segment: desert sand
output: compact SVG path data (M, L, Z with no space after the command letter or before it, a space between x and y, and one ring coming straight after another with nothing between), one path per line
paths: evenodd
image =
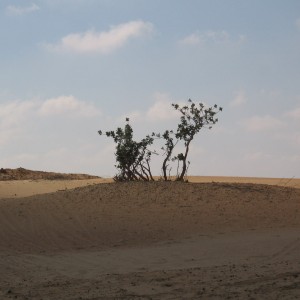
M0 181L0 299L300 299L300 179L239 178L235 177L189 177L189 183L167 182L157 182L113 183L111 179L53 180L12 180Z

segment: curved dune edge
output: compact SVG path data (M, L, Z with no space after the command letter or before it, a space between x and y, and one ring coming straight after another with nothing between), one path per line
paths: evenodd
M0 181L0 198L17 198L30 196L40 194L50 193L63 190L67 190L85 186L103 183L113 183L113 178L99 178L97 179L66 180L44 180L40 179L36 180ZM189 176L188 179L190 183L208 183L212 182L235 183L243 183L264 184L288 187L300 188L300 179L290 178L266 178L244 177L233 177L211 176Z
M148 183L136 182L117 184L105 183L22 198L0 199L0 299L7 299L171 299L297 299L300 295L300 189L276 186L241 183L196 183L160 182Z
M41 180L43 179L36 180L0 181L0 199L7 198L18 198L25 197L42 194L51 193L64 190L68 190L80 187L103 183L113 182L113 179L106 179L101 178L97 179L93 179L73 180Z
M201 182L214 182L235 183L242 183L263 184L281 186L285 187L300 188L300 179L298 178L273 178L251 177L246 177L214 176L189 176L188 178L189 182L196 182L194 183Z
M28 252L67 251L85 249L103 249L109 247L147 245L161 241L185 238L191 235L208 234L213 233L276 228L293 228L300 225L300 189L264 185L221 183L135 182L116 184L104 183L53 193L33 196L25 198L7 199L0 200L0 250Z

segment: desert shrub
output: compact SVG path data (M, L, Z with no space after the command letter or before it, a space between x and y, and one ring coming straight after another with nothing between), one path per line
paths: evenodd
M133 139L133 130L127 117L124 129L119 127L114 131L106 131L105 135L112 138L116 144L116 166L118 173L114 176L115 181L129 181L142 180L146 181L153 180L150 164L152 154L158 154L157 150L151 151L150 147L153 143L155 139L162 139L164 143L163 147L161 148L163 157L162 166L162 174L165 181L169 180L171 169L170 165L173 161L177 163L177 169L176 180L183 181L187 173L190 162L187 160L191 143L200 130L204 128L211 129L218 121L217 115L223 108L216 105L212 107L207 107L202 103L196 104L189 98L187 105L181 106L178 104L172 104L173 108L181 114L180 119L176 130L167 130L163 133L153 133L147 136L138 142ZM184 147L184 151L173 156L174 149L179 142L183 143ZM103 134L101 130L97 131L101 135Z
M169 168L170 161L174 161L174 157L173 159L172 156L173 150L178 142L173 131L174 130L166 130L163 134L157 133L159 134L152 134L155 136L160 139L164 139L164 144L162 148L161 149L163 152L164 159L163 160L161 170L162 168L162 175L164 180L167 181L171 179L170 173L172 168L170 166Z
M216 104L212 107L207 107L202 103L195 104L190 98L187 105L181 107L179 104L172 104L173 108L178 111L179 111L181 115L179 124L178 125L175 134L176 139L183 141L185 149L183 153L178 153L173 159L178 161L178 164L180 161L182 166L180 173L177 172L177 180L182 181L187 171L189 163L187 160L190 148L190 144L194 138L197 133L203 128L211 129L213 125L218 122L218 118L216 118L217 112L222 111L222 107L218 107Z
M118 169L118 173L115 175L114 179L117 181L126 181L143 180L145 181L154 180L151 172L150 163L152 153L149 149L149 147L153 142L153 138L148 135L145 138L138 142L133 139L133 131L132 127L129 123L129 118L126 118L126 124L123 130L120 126L116 131L109 131L105 132L105 135L112 138L116 144L116 150L115 154L116 158L116 163L115 167ZM102 131L100 130L97 132L102 136Z

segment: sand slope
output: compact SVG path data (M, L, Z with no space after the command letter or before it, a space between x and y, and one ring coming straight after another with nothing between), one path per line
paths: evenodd
M166 183L162 182L146 183L100 184L73 190L16 199L4 199L0 201L0 249L4 250L28 252L43 251L58 251L84 248L89 249L93 247L102 248L120 245L125 246L150 244L154 242L182 238L195 234L203 234L247 230L281 228L293 228L300 225L300 190L280 187L272 187L265 185L241 184L236 185L221 183L210 184L178 183L174 182Z
M16 169L5 168L1 168L0 171L0 181L15 180L37 180L41 179L46 180L70 180L95 179L99 178L98 176L94 176L86 174L62 173L41 171L29 170L21 167Z
M110 183L114 182L112 178L98 178L86 179L90 175L64 174L57 175L57 173L40 172L34 171L29 171L29 175L33 177L30 179L25 179L22 177L17 177L24 179L15 180L8 180L2 181L0 176L0 198L19 198L39 194L43 194L85 186L100 183ZM218 176L220 177L206 176L189 176L188 178L189 182L194 183L244 183L263 184L287 187L300 188L300 179L290 178L266 178L244 177L226 177ZM60 176L65 176L63 180L53 179L53 176L59 177ZM13 173L15 177L15 173L19 174L18 169L16 169L17 171ZM28 175L26 171L25 177Z
M227 297L239 299L297 299L300 295L300 189L256 184L155 182L151 183L106 183L23 198L0 199L0 299L98 299L188 299L223 299Z
M39 194L43 194L72 189L85 186L114 181L111 179L104 179L100 178L98 179L92 179L70 180L47 180L43 179L35 180L26 180L0 181L0 198L20 198Z

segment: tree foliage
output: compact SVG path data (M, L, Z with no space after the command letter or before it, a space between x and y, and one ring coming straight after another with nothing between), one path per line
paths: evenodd
M218 107L216 104L212 107L206 108L203 103L199 103L197 106L190 98L187 105L181 107L179 104L172 104L174 109L180 112L181 116L175 135L176 138L184 142L185 151L183 153L179 153L175 158L181 162L182 162L182 168L180 174L177 174L177 180L182 181L187 172L188 164L187 159L189 152L190 148L190 144L196 135L202 128L206 128L210 129L218 122L218 118L216 118L216 114L220 111L222 111L222 107Z
M143 180L145 181L154 180L151 172L150 163L152 153L149 149L149 146L152 145L154 139L148 135L145 138L138 142L133 140L133 129L129 123L129 119L126 117L126 124L123 130L120 126L116 131L107 131L105 135L112 138L116 144L116 151L115 155L117 164L115 166L118 170L118 174L114 176L115 181L126 181ZM102 136L102 131L100 130L97 132Z
M164 139L164 145L161 149L163 150L163 154L165 157L163 160L162 164L162 168L163 178L166 182L170 176L169 177L167 173L168 169L170 173L171 169L170 167L169 169L169 162L175 159L172 159L172 156L173 150L175 147L178 141L177 141L174 133L173 130L167 130L161 135L162 134L157 134L155 135L156 137Z
M154 143L154 139L162 139L164 143L162 148L163 153L162 170L163 180L169 180L171 170L170 163L177 161L177 169L176 180L183 181L187 173L189 162L187 159L190 149L190 145L196 135L203 128L211 129L218 121L217 115L223 108L216 105L212 107L207 107L202 103L195 104L190 98L187 105L181 106L178 104L172 104L173 108L180 113L180 119L176 130L165 130L164 134L156 133L147 136L138 142L133 139L133 130L127 117L124 129L118 127L116 131L106 131L105 135L112 138L116 144L116 150L115 154L117 164L115 165L118 170L118 174L113 178L117 181L154 180L151 171L150 163L152 154L158 152L150 150L150 146ZM184 151L173 156L174 149L179 142L183 143L184 147ZM97 132L102 136L102 131L100 130Z

